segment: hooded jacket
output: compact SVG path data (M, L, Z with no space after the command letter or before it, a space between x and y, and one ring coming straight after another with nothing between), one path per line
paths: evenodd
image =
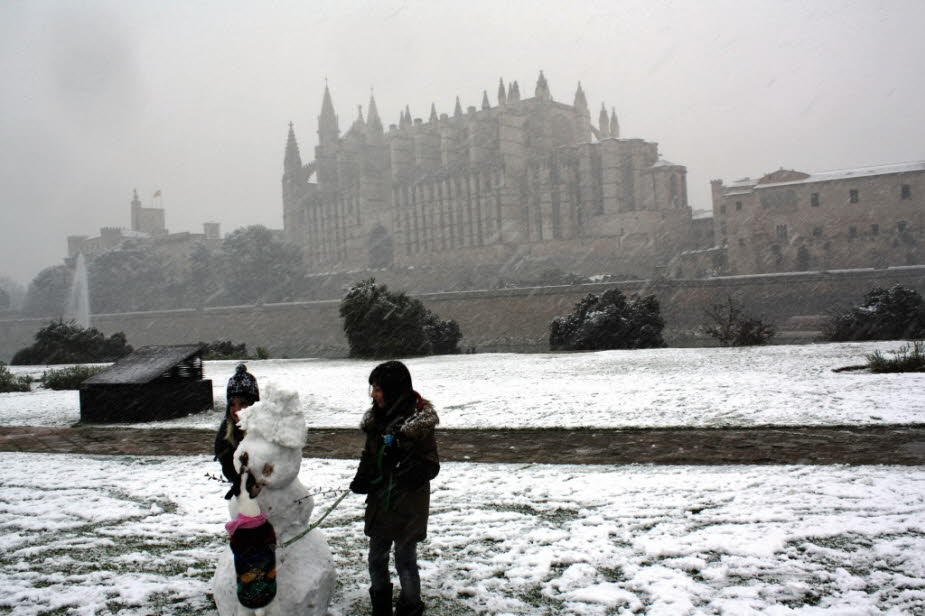
M380 409L374 406L366 411L360 426L365 435L365 443L356 475L351 487L355 492L367 493L364 531L367 536L391 539L398 544L426 539L429 513L430 480L437 476L440 468L438 451L434 431L439 419L432 405L413 391L401 397L389 409Z

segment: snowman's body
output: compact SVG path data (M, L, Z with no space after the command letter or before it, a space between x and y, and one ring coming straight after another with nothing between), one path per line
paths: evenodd
M285 542L301 532L309 525L314 505L308 490L298 478L305 432L304 418L300 411L296 394L277 390L270 386L264 400L241 412L239 423L246 434L235 453L235 467L244 466L252 473L261 489L255 500L274 528L277 538L276 560L277 588L276 598L268 607L266 613L299 616L324 616L336 583L332 556L320 529L315 529L288 547L284 547ZM213 581L214 598L220 614L225 616L253 614L238 602L233 558L230 548L226 548L220 558ZM236 517L239 503L235 497L230 502L232 518Z

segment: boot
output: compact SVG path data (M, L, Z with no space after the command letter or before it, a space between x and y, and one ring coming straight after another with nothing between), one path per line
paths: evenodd
M390 584L387 588L377 591L371 588L369 590L372 608L372 616L393 616L392 607L392 585Z
M404 598L400 598L395 607L395 616L423 616L425 607L424 604L420 599L412 600L405 600Z

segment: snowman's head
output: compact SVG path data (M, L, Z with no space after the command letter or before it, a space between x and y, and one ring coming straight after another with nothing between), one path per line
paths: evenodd
M239 427L246 433L236 452L234 463L239 472L244 468L248 469L259 486L272 489L286 486L297 478L301 464L302 448L305 442L305 422L296 393L282 390L270 384L263 399L239 413Z

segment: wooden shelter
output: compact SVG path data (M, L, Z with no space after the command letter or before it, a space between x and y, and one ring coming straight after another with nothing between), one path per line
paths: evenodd
M81 421L91 423L143 422L168 419L213 408L212 381L203 378L202 354L204 349L201 345L180 345L176 346L148 346L139 348L104 371L85 380L80 386Z

